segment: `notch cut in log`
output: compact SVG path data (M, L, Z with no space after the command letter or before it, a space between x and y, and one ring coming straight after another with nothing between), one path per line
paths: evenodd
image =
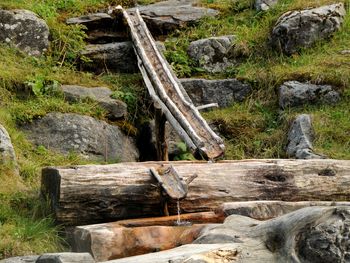
M216 163L198 162L165 162L123 163L108 165L93 165L69 167L52 167L44 168L42 172L42 185L41 190L44 196L50 198L52 211L58 222L68 225L77 225L113 221L130 218L159 216L163 215L163 198L156 179L150 174L150 168L158 169L162 164L172 164L180 176L186 180L195 174L199 174L197 178L190 184L186 198L180 201L181 213L190 213L216 210L222 203L229 202L263 200L302 201L345 201L350 200L350 160L287 160L277 159L275 160L258 160L224 161ZM177 201L168 199L168 207L170 215L177 215ZM332 171L332 176L325 176L324 171Z
M225 148L222 139L217 135L212 130L188 97L184 95L184 89L158 48L139 12L137 8L135 12L126 11L119 6L114 11L122 11L128 25L134 48L138 60L138 64L148 90L155 104L159 105L166 118L192 151L194 152L196 156L201 156L208 159L216 159L222 156Z

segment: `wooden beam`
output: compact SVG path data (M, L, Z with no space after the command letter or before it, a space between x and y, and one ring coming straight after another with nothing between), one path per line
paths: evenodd
M180 201L181 213L201 212L214 210L223 203L228 202L263 200L303 201L350 201L350 160L285 160L277 159L275 160L257 160L225 161L216 163L200 162L165 162L123 163L108 165L94 165L67 167L52 167L44 168L42 172L42 194L50 199L52 210L58 222L68 225L76 225L112 221L128 218L159 216L163 214L163 208L164 200L157 182L150 172L150 168L158 169L162 164L167 163L173 165L177 172L186 181L188 177L198 174L197 178L189 185L187 197ZM171 215L177 214L177 203L173 200L168 200L168 208Z

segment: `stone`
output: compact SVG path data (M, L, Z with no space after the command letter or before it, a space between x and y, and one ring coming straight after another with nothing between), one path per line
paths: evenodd
M88 98L98 103L101 108L105 109L108 113L108 118L113 120L122 118L126 117L127 113L127 105L123 102L119 100L111 98L111 96L113 93L109 88L105 87L98 87L90 88L74 85L62 85L60 88L63 92L66 100L73 102L79 101Z
M279 50L288 55L295 53L301 48L307 48L312 46L317 41L329 38L334 32L338 31L343 21L346 12L343 3L339 3L337 4L329 5L311 9L298 11L290 11L282 15L277 21L272 31L270 38L270 43L273 48Z
M243 83L236 79L209 80L203 79L180 79L181 83L193 102L195 106L205 105L211 103L218 103L219 107L226 107L235 102L240 102L244 100L251 91L251 85Z
M67 19L66 22L69 25L83 25L88 28L91 29L98 29L105 26L110 26L114 19L110 15L106 13L101 12L99 13L95 13Z
M298 159L322 159L325 157L313 153L313 148L312 144L314 137L314 132L312 126L311 120L311 116L307 114L298 115L292 124L288 134L288 139L286 151L288 155L294 157Z
M225 71L228 67L233 66L235 61L232 59L233 55L234 45L234 41L235 37L232 35L227 36L213 37L191 42L189 46L187 51L189 56L208 72L213 73L217 73Z
M273 7L274 6L278 3L278 0L256 0L255 3L255 9L258 11L266 11Z
M318 85L307 83L303 83L296 81L289 81L284 83L279 88L279 106L283 109L290 107L298 106L320 102L327 104L336 104L340 99L340 95L332 86L326 85Z
M11 139L6 129L0 124L0 165L5 165L5 164L13 166L17 172L18 168L16 156L15 151L13 147Z
M164 35L172 32L183 27L194 24L204 17L209 16L215 16L219 13L216 10L202 7L196 6L196 1L190 0L170 0L149 5L137 7L140 12L150 31L155 35ZM130 12L136 9L129 9Z
M128 41L124 42L120 42L103 44L93 44L87 45L85 49L81 54L90 60L90 62L81 61L80 66L82 70L90 71L99 74L103 72L126 73L134 73L139 72L136 55L135 55L132 43L133 42ZM157 47L162 53L165 49L164 44L160 42L157 42Z
M7 43L20 49L26 53L33 56L38 56L43 54L48 49L49 45L49 29L45 21L41 19L34 13L30 11L26 10L4 10L0 9L0 42Z
M83 263L81 262L88 263L95 263L95 261L89 253L76 253L67 252L63 253L49 253L41 255L37 260L36 263Z
M137 60L134 52L133 47L131 42L127 41L128 42L119 42L104 44L93 44L87 45L85 49L82 53L82 55L89 59L89 62L82 61L80 65L82 70L91 71L97 74L104 72L129 73L133 73L138 72Z
M134 144L133 139L124 135L117 126L113 126L103 121L97 120L91 117L75 114L50 113L45 116L21 127L27 134L29 139L33 141L36 145L41 145L49 149L66 154L74 151L89 160L107 161L111 162L124 161L136 161L138 158L138 151Z
M39 256L35 255L31 255L33 256L26 256L14 257L1 260L0 259L0 263L35 263Z
M122 17L113 17L107 13L99 12L101 13L96 13L84 15L79 17L75 17L67 19L66 22L69 25L80 25L84 26L84 30L87 35L86 41L92 44L104 44L108 43L117 42L127 41L129 37L128 36L127 29L123 23Z

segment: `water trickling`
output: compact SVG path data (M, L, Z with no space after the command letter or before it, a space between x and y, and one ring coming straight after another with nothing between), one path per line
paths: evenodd
M188 226L192 225L192 223L188 221L181 221L181 212L180 205L180 201L178 198L177 203L177 219L175 223L175 225L180 226Z
M177 219L176 224L179 225L181 224L181 220L180 213L181 213L180 208L180 202L178 198L177 203Z

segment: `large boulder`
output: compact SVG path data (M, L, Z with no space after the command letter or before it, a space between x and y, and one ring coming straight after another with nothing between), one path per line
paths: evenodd
M311 116L306 114L302 114L298 116L293 122L288 134L288 141L286 150L288 155L295 158L300 159L320 159L324 158L323 156L313 153L313 148L312 143L314 139L314 132L312 127Z
M119 42L104 44L95 44L87 45L85 49L82 53L82 55L88 58L91 62L81 61L81 69L94 72L97 74L107 71L129 73L133 73L138 72L137 60L134 52L133 47L131 42L127 41L128 42Z
M42 145L49 149L55 150L64 154L75 152L90 160L121 161L136 161L138 158L138 152L134 144L132 139L123 134L118 127L110 125L103 121L97 120L91 117L74 114L50 113L40 119L34 120L33 122L22 127L24 131L28 134L29 139L33 141L37 145Z
M251 85L243 83L236 79L209 80L203 79L181 79L181 83L195 105L198 106L207 104L212 103L217 103L221 107L226 107L235 102L239 102L244 100L251 90Z
M340 94L336 91L335 91L333 87L328 85L316 85L308 83L303 83L296 81L289 81L284 83L279 88L279 106L283 109L290 107L299 106L306 104L310 104L315 103L322 102L326 104L333 104L337 103L340 99Z
M187 51L189 56L208 72L215 73L221 72L225 70L231 66L235 64L232 58L234 46L233 42L235 37L232 35L227 36L213 37L191 42L189 46Z
M300 11L290 11L282 15L277 21L272 31L270 41L272 47L280 50L285 54L290 55L296 52L301 48L305 48L309 47L317 41L330 37L334 32L338 30L343 22L344 17L346 13L343 3L336 4Z
M88 98L96 102L104 109L109 113L108 117L111 119L117 119L125 117L127 114L127 105L122 101L111 98L113 92L109 88L105 87L98 87L90 88L74 85L62 85L60 88L63 92L66 100L74 102L82 100Z
M258 11L266 11L273 7L274 6L278 3L278 0L256 0L255 3L255 9Z
M0 165L11 165L17 168L17 161L14 149L12 144L11 139L6 129L0 124Z
M0 10L0 42L7 43L16 47L22 50L28 54L34 56L38 56L42 54L48 49L49 43L49 29L47 25L44 20L40 19L36 14L30 11L26 10Z
M196 6L196 1L190 0L170 0L149 5L137 7L150 30L153 34L162 35L172 32L177 29L193 24L197 22L204 17L209 16L214 16L218 14L218 11L202 7ZM135 9L129 9L131 11Z

